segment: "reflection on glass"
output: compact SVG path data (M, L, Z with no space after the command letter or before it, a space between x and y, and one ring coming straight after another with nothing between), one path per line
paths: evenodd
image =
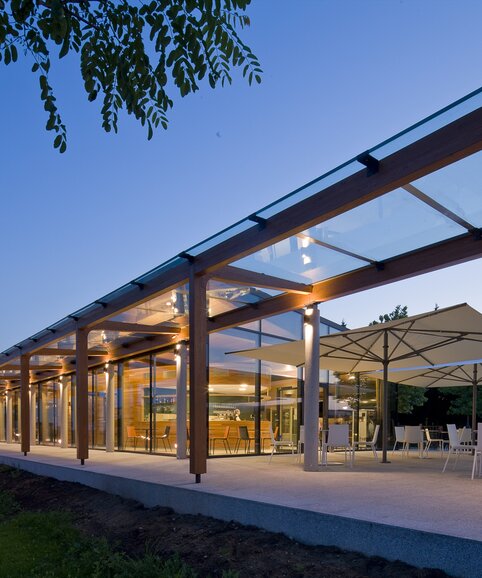
M356 373L352 374L343 374L333 373L334 382L330 384L329 423L349 423L352 442L359 441L363 442L372 439L376 424L379 423L377 408L377 395L376 380Z
M39 384L38 403L38 419L39 425L38 429L39 443L45 445L54 445L58 443L59 437L59 383L56 381L49 381Z
M176 427L177 408L176 389L176 371L175 362L172 353L158 354L152 356L152 391L151 406L153 447L153 451L158 452L175 452L177 436Z
M122 449L133 451L149 452L151 447L150 430L149 401L150 379L150 357L145 357L125 362L123 366L121 420L122 418Z
M424 193L442 205L474 226L480 228L482 224L482 196L480 195L479 184L482 173L482 152L479 152L436 171L411 183Z
M256 378L256 370L257 362L232 355L224 355L228 352L257 346L257 335L250 332L237 329L231 329L210 335L209 354L210 361L209 372L209 454L214 455L227 455L241 452L248 453L255 452L257 444L256 435L257 407Z
M419 200L403 189L398 189L391 192L311 228L305 232L309 237L357 254L373 261L380 261L451 237L465 232L465 230L448 218Z
M128 361L123 364L123 377L120 381L117 434L119 449L131 451L138 451L174 454L176 450L176 413L177 409L176 390L176 372L174 356L172 352L165 352Z
M239 267L260 273L264 273L289 280L304 283L312 283L356 269L366 265L366 261L341 253L337 252L315 243L307 243L306 239L296 236L292 236L243 258L234 264Z

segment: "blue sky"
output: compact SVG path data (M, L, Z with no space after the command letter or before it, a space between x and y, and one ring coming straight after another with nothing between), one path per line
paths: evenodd
M68 127L69 149L61 156L51 147L51 136L43 130L46 120L29 63L0 68L2 74L0 160L2 279L0 286L0 351L32 334L212 234L479 87L482 83L482 3L475 0L318 0L255 0L248 12L253 25L243 36L260 58L264 72L262 85L250 87L237 75L232 86L214 91L205 85L199 93L176 101L168 131L159 131L149 143L144 130L128 117L121 118L119 135L103 133L97 104L89 104L83 94L77 64L73 59L55 63L52 77L60 109ZM476 262L323 305L321 314L357 327L400 303L408 305L410 314L464 301L482 310L480 262Z

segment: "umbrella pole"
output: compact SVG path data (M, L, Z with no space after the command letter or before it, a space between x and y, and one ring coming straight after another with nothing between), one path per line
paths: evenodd
M383 411L382 420L382 463L390 463L387 458L388 439L389 429L389 403L388 380L388 366L389 362L388 355L388 333L386 329L384 332L383 353L383 372L382 413Z
M472 443L475 444L475 438L477 427L477 399L478 395L477 386L478 381L477 370L477 365L478 364L474 363L473 370L473 379L472 402L472 421L471 425L472 429Z

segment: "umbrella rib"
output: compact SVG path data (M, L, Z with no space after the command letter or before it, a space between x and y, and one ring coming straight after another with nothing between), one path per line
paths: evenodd
M409 326L403 332L403 334L399 339L396 334L389 329L390 334L397 339L398 339L398 342L393 349L390 355L390 359L392 359L392 357L396 350L402 342L405 343L405 337L410 330L413 325L414 322L412 321Z
M360 342L356 342L346 335L345 338L349 340L351 344L352 344L360 348L370 359L371 360L378 361L382 362L382 358L373 353L372 351L365 346L363 346ZM370 349L375 344L379 337L380 336L376 336L374 340L370 345ZM359 359L359 361L363 361L363 359Z
M411 348L413 353L418 354L426 361L431 365L435 365L430 359L426 358L423 354L447 345L452 343L456 343L462 340L459 336L458 338L448 338L444 341L438 343L434 345L430 345L423 348L417 351L412 347L408 344L406 345ZM415 356L411 354L405 354L395 359L396 360L406 359Z

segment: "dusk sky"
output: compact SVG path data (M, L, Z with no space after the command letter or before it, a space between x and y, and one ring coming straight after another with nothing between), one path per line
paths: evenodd
M47 119L38 95L38 82L27 59L14 66L0 66L2 76L0 161L2 280L0 287L0 350L9 347L211 235L481 86L482 82L482 2L475 0L283 0L255 0L248 11L252 27L242 35L260 60L264 72L262 85L250 87L237 73L232 86L213 90L206 85L195 95L176 99L168 130L157 132L149 143L144 129L128 116L121 117L118 135L103 133L98 103L87 103L75 57L54 63L52 78L59 108L68 127L68 151L63 156L53 149L51 134L43 130ZM322 305L321 314L338 322L344 319L350 327L362 326L398 304L407 305L412 314L465 301L482 311L481 261L474 262Z

